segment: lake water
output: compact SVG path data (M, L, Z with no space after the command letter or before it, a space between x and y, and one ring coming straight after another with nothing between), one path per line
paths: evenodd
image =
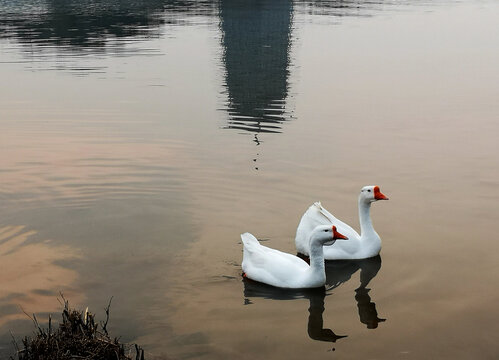
M499 2L494 0L390 1L313 1L267 0L173 1L163 0L119 1L0 0L0 358L13 353L10 331L18 338L32 332L32 324L23 312L36 313L40 320L59 312L59 291L75 306L95 312L100 319L112 296L110 331L124 341L142 344L149 359L494 359L499 358L499 243L496 232L499 209ZM362 186L376 183L391 200L372 205L373 224L384 242L381 257L363 261L327 263L328 287L326 292L282 292L241 280L241 232L250 231L273 248L294 253L294 234L302 213L317 200L341 219L357 227L357 194Z

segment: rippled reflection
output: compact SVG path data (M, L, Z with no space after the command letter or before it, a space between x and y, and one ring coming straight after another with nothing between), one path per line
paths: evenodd
M316 15L343 16L369 16L372 10L378 9L382 6L398 4L401 1L392 1L372 0L368 1L362 0L298 0L297 3L301 6L303 11Z
M384 322L386 319L379 318L376 308L376 304L372 301L367 287L370 282L377 274L381 267L381 258L379 255L372 258L360 260L330 261L326 261L326 284L331 288L335 288L350 280L353 274L360 269L360 285L355 291L355 299L357 304L360 321L370 329L378 328L378 322Z
M54 206L85 208L92 207L97 201L153 197L157 199L159 195L169 192L179 192L183 185L179 180L178 165L183 161L187 161L182 154L182 146L159 144L130 143L122 139L108 143L98 144L92 143L92 137L84 137L78 140L61 135L53 136L33 137L26 135L19 139L12 131L5 131L5 145L20 149L15 154L5 153L0 155L0 161L3 167L1 196L14 203L16 208L33 206L42 202L49 202ZM31 148L36 143L36 152ZM87 148L83 153L80 148Z
M216 14L217 3L212 1L154 0L118 0L102 1L85 0L81 1L71 0L43 0L19 1L0 1L0 38L12 38L17 41L26 59L25 61L27 68L39 70L66 70L77 75L87 75L91 73L106 73L107 66L101 62L93 61L95 56L111 55L116 56L151 56L163 54L160 49L147 45L133 46L129 44L161 37L167 24L184 24L187 18L209 14Z
M255 297L259 297L267 299L282 300L309 299L309 315L307 329L309 337L314 340L330 342L335 342L341 338L346 337L346 335L338 335L332 330L328 328L324 328L323 314L325 309L324 302L326 295L325 288L297 290L276 288L268 285L250 280L245 278L243 279L244 285L245 304L251 304L251 298Z
M160 26L169 23L181 22L180 18L168 15L181 13L202 14L214 11L215 5L213 1L152 0L119 0L100 1L86 0L81 1L71 0L20 1L0 1L0 30L4 37L15 37L19 42L31 45L66 45L84 47L103 47L113 38L149 36L157 35L160 30Z
M0 232L0 333L6 333L10 330L8 324L13 321L27 319L21 308L30 313L44 313L56 311L58 304L56 298L61 290L67 293L76 304L82 299L79 294L70 292L77 278L77 272L59 265L63 261L67 261L78 257L77 253L68 246L52 244L49 240L41 241L34 240L36 232L31 230L27 230L22 226L2 226Z
M266 0L262 1L250 0L220 0L220 26L223 38L222 42L224 54L223 59L225 70L225 83L228 100L227 110L229 115L228 128L249 131L255 133L273 133L280 132L282 123L291 118L291 114L286 109L286 99L288 95L289 51L291 44L291 33L293 4L292 0Z

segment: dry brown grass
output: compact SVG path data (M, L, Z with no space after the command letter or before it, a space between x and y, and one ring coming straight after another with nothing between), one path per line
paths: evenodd
M80 311L70 308L67 300L61 295L63 307L62 319L57 328L52 329L52 320L49 315L47 328L40 326L35 315L31 317L35 325L35 333L31 336L27 336L22 339L21 348L14 339L16 354L11 360L112 360L144 360L144 351L137 345L121 344L118 338L111 338L107 331L110 303L106 309L106 320L100 324L96 322L95 315L87 311Z

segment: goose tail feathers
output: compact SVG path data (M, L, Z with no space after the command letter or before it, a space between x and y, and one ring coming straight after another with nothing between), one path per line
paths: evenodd
M249 248L253 248L257 246L260 246L260 244L256 238L256 237L251 234L251 233L246 232L246 233L241 234L241 239L244 245L244 247Z
M331 222L332 224L333 220L330 213L325 209L322 206L320 202L315 202L313 205L319 213L321 215L330 222Z

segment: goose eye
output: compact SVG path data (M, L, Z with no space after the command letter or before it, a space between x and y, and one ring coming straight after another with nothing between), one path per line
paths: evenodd
M328 232L330 230L327 229L325 230L324 231L324 232Z
M371 192L371 190L369 189L366 191Z

